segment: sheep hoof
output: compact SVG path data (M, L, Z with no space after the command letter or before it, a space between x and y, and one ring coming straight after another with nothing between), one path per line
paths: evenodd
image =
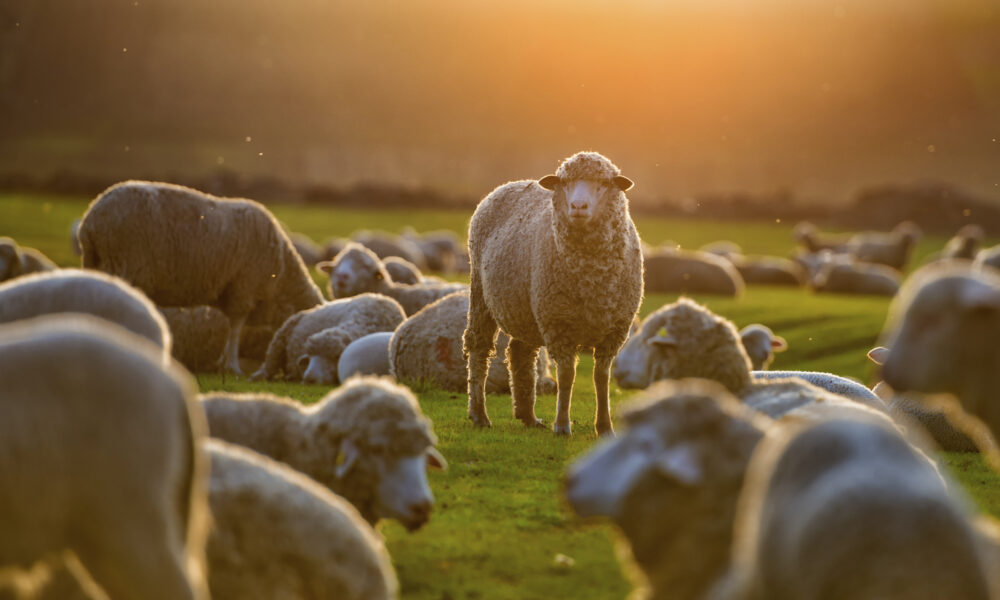
M572 434L571 428L571 424L567 422L566 424L555 423L553 427L554 433L558 435L567 435L567 436Z
M615 433L612 424L607 424L603 425L599 424L594 427L599 438L611 438L615 436Z
M250 381L264 381L267 377L266 372L260 369L252 373L250 377Z
M489 418L484 414L469 414L469 418L473 423L477 427L491 427L491 422Z
M526 427L533 428L542 428L546 427L545 422L538 418L533 416L526 418L519 418Z

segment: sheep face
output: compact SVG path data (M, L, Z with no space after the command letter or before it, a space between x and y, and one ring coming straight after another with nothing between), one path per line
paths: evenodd
M381 262L374 254L352 243L337 255L333 261L324 262L317 265L319 269L328 274L330 278L330 291L335 298L341 298L353 296L366 292L376 291L379 284L389 279L388 274Z
M338 380L337 368L340 356L349 344L353 341L351 336L339 327L332 327L313 334L306 340L305 347L306 353L298 358L298 365L303 371L303 383L312 384L336 384Z
M648 364L652 355L645 343L640 331L632 334L615 359L613 367L613 376L618 386L624 389L642 389L648 386L650 382Z
M740 333L742 343L751 361L753 370L766 370L774 358L774 353L783 351L787 349L787 343L782 337L774 335L769 329L761 325L752 325L744 328Z
M941 277L927 282L918 289L907 306L905 300L895 306L886 329L889 351L885 357L882 372L883 378L895 391L944 392L961 393L970 382L969 373L991 372L997 362L995 333L1000 327L1000 289L991 282L981 280L974 274L958 274Z
M632 187L632 182L623 176L617 176L610 179L600 180L579 179L564 180L554 174L541 179L539 183L543 188L553 191L553 208L558 218L576 228L584 228L602 214L607 212L610 204L623 201L624 196L620 193Z

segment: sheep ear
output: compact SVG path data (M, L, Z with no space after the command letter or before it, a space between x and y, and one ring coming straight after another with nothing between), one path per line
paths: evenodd
M677 340L670 334L659 334L650 338L645 343L650 346L662 348L669 348L677 346Z
M620 175L613 178L612 180L614 184L619 190L623 191L627 191L633 187L634 183L628 178Z
M1000 291L992 287L977 281L963 285L958 297L959 303L962 308L968 311L991 310L996 310L1000 309Z
M703 477L703 470L694 448L689 444L681 444L669 448L657 457L656 466L661 473L686 485L693 485L699 483Z
M328 275L332 273L334 268L334 262L330 261L324 261L316 264L316 268Z
M338 479L342 479L351 469L360 457L360 452L355 444L350 439L346 438L340 444L334 475Z
M427 451L427 463L429 468L445 471L447 471L448 466L447 462L438 450L431 446Z
M870 350L867 355L870 360L874 363L880 365L884 364L888 357L890 350L884 347L877 347Z
M779 336L775 336L771 338L771 347L773 351L778 352L782 352L786 350L788 346L786 341L783 337Z
M541 187L547 190L554 191L561 182L560 178L555 175L548 175L539 179L538 182Z
M297 360L297 364L299 368L303 369L307 368L310 358L307 354L304 354L299 356Z

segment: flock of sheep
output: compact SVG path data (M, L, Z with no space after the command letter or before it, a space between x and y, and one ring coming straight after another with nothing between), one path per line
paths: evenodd
M745 256L733 244L717 243L700 251L645 247L632 221L625 192L633 185L608 158L590 151L567 158L551 176L501 185L481 202L470 222L468 252L451 233L361 234L320 247L285 231L264 207L252 201L220 199L180 186L135 181L114 185L95 199L74 230L84 269L59 269L38 253L0 237L0 242L0 466L0 594L34 598L394 598L399 585L376 524L391 518L413 531L429 521L434 504L425 469L448 467L408 382L468 393L468 417L475 426L489 427L484 394L511 392L514 419L537 428L536 394L558 394L554 433L571 434L570 410L578 352L594 353L595 431L606 439L568 468L564 496L577 515L608 517L620 527L639 594L657 598L1000 598L1000 536L937 465L936 448L994 453L1000 414L993 397L1000 371L993 337L1000 332L1000 252L979 249L982 231L965 227L931 263L898 287L919 232L905 223L892 232L831 240L804 223L795 232L804 249L793 259ZM684 297L637 320L644 291L739 293L744 281L805 285L821 291L895 294L883 337L888 347L871 350L886 379L873 390L833 373L766 370L786 342L760 323L738 331L731 321ZM313 406L266 394L201 393L186 367L337 386ZM624 388L645 389L620 412L625 428L615 438L608 399L611 378ZM469 286L423 275L424 271L469 272ZM309 265L329 276L328 302L309 275Z

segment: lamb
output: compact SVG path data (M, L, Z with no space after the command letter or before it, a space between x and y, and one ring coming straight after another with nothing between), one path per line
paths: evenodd
M239 344L243 326L251 312L267 313L271 317L269 324L277 326L293 313L321 304L322 296L284 231L265 207L250 200L217 198L186 187L162 183L128 181L111 186L95 199L88 208L80 225L79 238L83 253L83 266L120 276L142 290L157 304L164 307L206 305L217 306L230 320L230 333L224 354L224 367L240 375Z
M608 395L608 382L612 360L626 339L643 294L643 263L639 236L629 214L626 192L633 185L609 159L595 152L580 152L565 160L554 174L535 180L511 182L498 187L480 202L471 220L468 238L471 262L469 323L464 336L464 352L467 359L469 402L468 415L476 426L490 426L485 403L486 379L498 327L512 338L506 352L512 379L512 397L515 417L529 427L543 424L534 414L537 349L545 345L558 367L557 415L552 429L558 434L571 434L570 403L579 349L594 348L594 383L597 401L595 428L600 435L613 434Z
M464 284L432 284L406 285L393 282L384 265L375 253L359 244L350 243L332 261L322 262L316 266L330 276L329 289L332 298L344 298L367 292L379 293L393 298L399 302L408 317L412 315L428 304L453 292L468 289Z
M921 231L915 224L909 221L904 221L898 224L890 233L872 232L862 232L851 237L847 244L846 253L858 261L885 265L899 271L903 270L908 263L914 249L921 236Z
M798 243L809 253L817 253L826 250L836 253L844 253L847 249L848 241L846 237L842 236L832 236L820 233L816 227L811 223L804 221L797 224L793 231L793 236Z
M746 326L739 331L741 342L751 361L752 369L757 371L766 370L773 360L775 352L784 352L787 348L787 344L784 338L776 335L766 326L757 323Z
M283 373L286 380L301 380L306 383L318 383L333 384L337 383L337 363L345 348L353 341L368 334L383 331L393 331L405 318L402 307L394 300L384 295L366 294L326 303L311 309L297 313L284 322L271 340L264 363L251 377L256 380L274 378Z
M1000 374L1000 356L996 342L1000 329L1000 274L991 270L979 270L966 262L957 261L950 263L935 263L923 267L911 276L891 306L883 333L883 342L889 349L881 369L883 378L896 392L951 393L957 397L965 411L981 419L997 438L1000 433L1000 403L996 403L996 391Z
M408 226L402 233L402 237L416 244L423 254L427 267L430 271L448 273L455 271L459 257L464 251L455 233L447 230L418 233Z
M426 466L446 468L446 462L434 447L436 442L430 421L424 416L412 392L386 378L358 377L349 380L315 404L306 407L292 400L264 394L232 394L218 393L201 396L211 436L244 446L287 464L324 485L353 504L367 522L374 525L382 518L396 519L411 531L421 527L430 517L433 499L426 477Z
M392 282L411 285L423 282L423 277L419 269L412 263L400 257L387 257L382 261L389 275Z
M843 417L823 422L772 430L752 456L739 502L734 533L733 560L735 573L721 597L776 600L808 598L990 598L988 578L993 566L986 563L967 501L949 489L931 461L885 423Z
M705 252L665 248L661 246L645 258L645 288L647 292L674 293L698 293L740 296L744 289L744 280L731 262L716 255Z
M58 569L66 560L83 567L94 583L112 598L206 599L204 551L210 521L207 500L208 464L199 448L205 429L201 409L194 401L194 381L180 369L164 365L162 348L116 325L89 315L47 315L0 326L0 381L4 381L0 405L0 486L4 491L0 498L0 566L0 578L21 586L18 571L46 559L48 569Z
M15 278L20 276L38 272L50 271L58 269L57 265L39 251L29 247L19 247L15 241L8 237L0 237L0 282Z
M75 269L66 269L49 272L37 273L0 284L0 324L52 313L81 313L90 314L121 326L138 335L145 338L163 350L165 357L169 357L171 349L171 336L165 320L145 295L120 279L102 273Z
M765 393L777 380L796 378L884 413L889 410L884 402L861 384L827 373L796 371L751 371L751 362L734 325L729 321L714 314L706 308L686 298L676 301L648 315L641 325L639 332L631 338L616 359L614 375L619 386L625 388L643 388L660 379L678 379L688 377L700 377L720 382L730 391L745 399L758 392Z
M465 364L462 353L462 343L469 307L469 292L455 292L429 305L400 325L392 335L388 351L391 374L399 381L431 383L443 389L456 392L465 391L467 384ZM497 339L497 355L491 359L486 384L486 393L508 393L511 387L505 352L509 345L509 338L501 331ZM536 363L536 394L554 394L558 385L551 376L547 351L541 348Z
M727 569L738 495L751 454L767 429L773 426L773 418L740 402L718 383L704 380L659 381L626 406L619 417L626 422L626 430L615 439L604 441L570 467L566 481L565 495L575 513L583 517L606 516L619 526L630 546L631 554L642 573L631 572L638 585L654 598L702 598ZM793 393L785 402L771 402L768 413L797 421L811 421L842 412L879 416L869 409L815 389L812 395L823 400L804 405Z
M815 292L894 296L900 287L900 274L895 270L887 266L863 262L844 257L824 261L810 282L810 286Z
M335 598L349 600L386 600L398 597L398 583L382 539L349 503L309 478L278 462L246 449L217 440L212 440L205 445L212 464L209 495L215 527L208 541L209 585L213 597L222 599L267 600L278 598Z
M394 332L376 332L362 337L350 343L345 349L338 362L337 367L339 381L345 381L355 375L390 375L389 352L389 345Z
M416 244L402 237L387 232L357 231L352 236L352 240L369 249L381 259L393 256L402 258L422 269L427 268L422 251Z

